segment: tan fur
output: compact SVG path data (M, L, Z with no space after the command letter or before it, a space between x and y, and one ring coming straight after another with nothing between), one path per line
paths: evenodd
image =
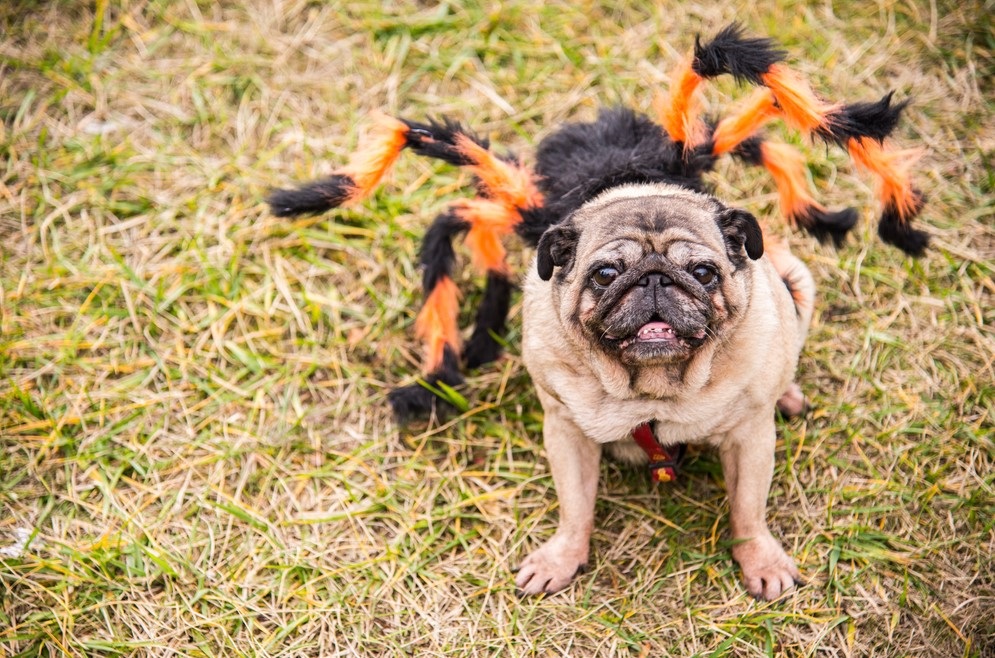
M566 586L587 558L602 449L625 461L647 461L629 434L635 426L655 419L657 437L663 444L680 443L706 444L719 450L730 500L734 558L740 563L749 592L772 600L791 587L799 572L766 527L765 507L773 466L775 434L775 404L783 394L798 390L791 381L811 315L811 301L797 309L778 271L788 269L811 297L811 278L804 266L788 253L778 250L778 268L766 257L745 259L736 271L714 214L717 203L709 197L668 185L641 185L614 189L584 206L569 220L579 232L573 262L544 282L533 267L525 284L523 354L545 411L544 440L560 504L560 527L551 539L525 559L515 582L524 593L554 592ZM705 342L674 361L645 365L625 363L619 355L601 347L581 324L598 302L587 280L591 266L606 261L621 261L631 269L653 253L682 268L703 261L717 264L720 284L709 294L716 310Z

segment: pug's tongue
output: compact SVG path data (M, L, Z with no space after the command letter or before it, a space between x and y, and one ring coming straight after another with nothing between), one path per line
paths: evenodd
M669 324L657 321L655 322L650 322L642 326L637 333L636 338L639 342L648 341L662 341L673 340L675 336L673 329Z

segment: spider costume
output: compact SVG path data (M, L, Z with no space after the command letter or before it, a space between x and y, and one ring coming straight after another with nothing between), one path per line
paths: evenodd
M785 54L768 38L747 38L739 25L731 25L706 44L697 39L692 55L672 73L668 95L655 104L656 120L624 108L603 109L593 122L568 123L539 143L532 169L514 157L495 155L487 142L452 121L422 123L380 115L350 161L330 176L293 190L275 190L268 200L274 215L287 216L318 213L359 201L370 194L404 149L468 169L476 178L477 197L453 202L428 228L420 252L425 299L414 327L425 348L425 382L395 389L388 398L401 420L431 412L438 398L432 389L461 384L461 364L472 368L498 358L513 287L503 239L514 233L533 247L547 229L608 188L631 183L667 182L706 192L703 175L725 153L766 170L776 184L781 210L788 222L839 245L857 221L856 209L828 210L809 194L803 157L793 148L762 136L763 126L778 118L792 128L845 149L853 161L876 179L883 209L877 229L882 240L916 256L927 247L928 236L911 225L925 202L908 175L913 152L892 150L885 144L907 102L892 103L892 92L875 102L831 103L818 96L802 77L783 63ZM458 290L452 275L456 258L452 241L461 234L475 266L486 275L486 285L471 336L463 343L458 326ZM735 112L717 122L703 120L695 92L704 81L725 74L757 88Z

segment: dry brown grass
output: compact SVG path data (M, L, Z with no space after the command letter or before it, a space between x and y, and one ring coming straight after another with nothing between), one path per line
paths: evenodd
M388 7L373 2L98 0L94 3L12 0L0 11L0 655L523 656L681 655L995 656L995 491L993 429L995 286L995 28L992 2L767 3L761 10L726 1L708 4L526 3ZM914 99L898 139L925 148L917 179L931 200L922 219L935 240L928 257L912 262L873 237L874 193L839 152L809 146L820 195L830 205L866 208L859 235L838 251L796 234L790 241L815 272L822 300L800 379L817 408L805 419L783 424L769 519L799 562L810 584L772 605L746 597L728 553L724 494L715 457L696 454L679 484L654 488L642 475L606 465L591 572L555 598L519 601L508 569L555 526L555 505L539 439L542 416L518 356L517 309L507 357L469 378L469 412L447 424L398 429L387 411L385 391L418 376L418 353L409 329L418 300L415 251L428 219L468 181L445 166L403 157L392 182L364 207L337 216L287 222L269 216L261 199L268 189L325 174L355 146L361 116L374 108L418 118L446 113L523 154L559 121L590 117L599 104L623 103L644 110L696 33L710 34L733 18L784 43L798 68L835 97L868 100L890 89ZM714 178L719 194L758 213L773 214L775 199L763 175L725 164ZM740 93L729 83L706 96L715 110Z

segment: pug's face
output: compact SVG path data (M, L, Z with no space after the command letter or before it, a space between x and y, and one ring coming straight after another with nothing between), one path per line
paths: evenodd
M596 350L630 369L681 363L710 342L721 342L724 332L734 324L740 308L746 307L750 270L747 264L763 255L763 237L757 221L746 212L726 207L712 197L667 185L638 185L615 189L589 202L563 223L550 229L541 239L536 257L540 278L553 281L553 300L560 319L573 343Z

